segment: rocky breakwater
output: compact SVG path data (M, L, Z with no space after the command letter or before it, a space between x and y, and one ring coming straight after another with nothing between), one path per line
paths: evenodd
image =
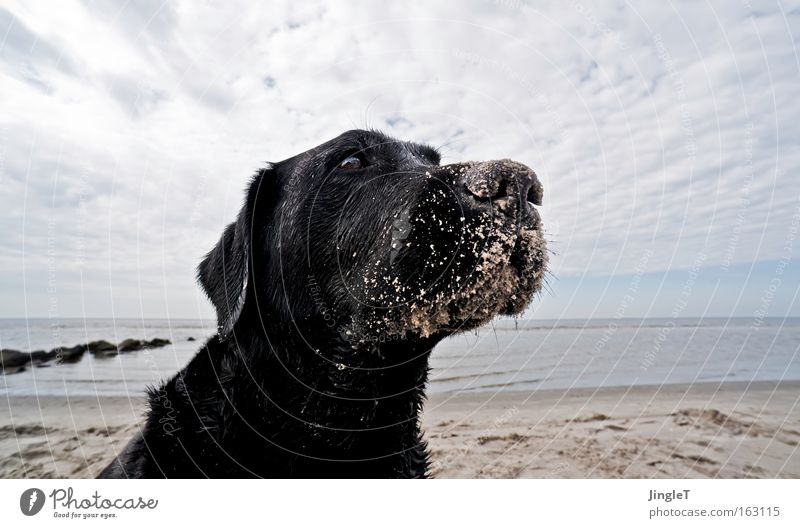
M11 374L24 371L27 367L34 366L41 367L53 364L74 363L80 361L87 352L98 358L108 358L123 353L128 353L140 350L158 348L171 344L170 339L156 338L150 340L129 338L115 344L105 340L100 340L74 346L69 348L61 347L49 351L39 350L27 352L10 349L0 349L0 370L5 374Z

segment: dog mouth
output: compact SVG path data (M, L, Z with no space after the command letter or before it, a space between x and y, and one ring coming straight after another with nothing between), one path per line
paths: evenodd
M541 289L548 260L546 246L540 222L528 222L522 225L507 221L502 215L495 214L472 229L470 239L483 242L472 255L473 266L465 272L460 281L457 275L454 281L442 288L421 296L416 302L412 303L406 317L389 326L395 332L426 337L434 334L447 335L476 328L485 324L498 315L517 315L523 312Z
M416 255L423 253L427 256L424 262L417 260L414 265L424 271L400 280L390 273L382 278L392 285L388 295L395 302L367 310L365 316L355 322L351 334L371 340L380 335L389 339L408 339L446 336L482 326L498 315L518 315L524 311L541 288L548 261L546 245L538 212L527 206L525 214L511 215L494 207L461 219L459 242L433 241L427 238L413 240L408 250ZM416 233L419 227L416 222L431 226L430 219L418 218L411 230ZM406 260L402 253L398 261L401 268ZM378 294L378 301L383 301L388 297Z

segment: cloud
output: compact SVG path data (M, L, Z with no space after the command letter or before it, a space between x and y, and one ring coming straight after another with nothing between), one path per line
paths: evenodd
M779 259L785 255L787 230L800 198L799 106L795 101L800 62L796 51L798 7L767 4L752 10L739 5L683 3L646 5L506 1L438 2L363 2L341 6L318 2L271 2L269 10L247 2L207 4L153 1L123 4L99 1L59 2L58 7L13 1L0 11L0 139L1 154L0 272L4 284L28 284L14 290L3 315L20 315L27 294L30 312L47 312L47 286L32 279L50 275L71 291L76 275L94 303L88 309L73 295L61 295L61 314L136 313L145 298L151 315L210 313L192 282L194 267L238 209L246 180L262 163L291 156L352 127L375 126L404 139L425 141L442 148L446 162L509 156L534 166L547 188L542 214L550 231L554 275L579 285L582 279L634 273L643 252L652 251L647 272L690 268L701 254L707 266L720 268Z

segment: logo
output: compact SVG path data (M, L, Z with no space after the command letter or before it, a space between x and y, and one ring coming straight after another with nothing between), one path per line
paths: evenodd
M45 495L43 491L37 488L30 488L22 493L20 500L20 508L23 514L27 516L33 516L40 512L45 502Z

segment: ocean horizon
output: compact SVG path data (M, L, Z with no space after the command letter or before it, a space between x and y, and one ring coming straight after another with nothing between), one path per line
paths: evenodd
M480 329L453 336L440 343L432 352L429 393L516 391L622 386L691 384L704 382L800 380L800 318L684 317L678 318L515 319L503 317ZM102 358L87 354L77 363L58 365L53 362L28 367L23 372L0 375L0 394L11 396L143 396L145 388L169 378L185 366L204 341L216 332L216 321L203 319L57 318L0 318L0 348L27 351L68 347L101 339L116 343L128 338L146 339L167 338L173 343L165 347Z

